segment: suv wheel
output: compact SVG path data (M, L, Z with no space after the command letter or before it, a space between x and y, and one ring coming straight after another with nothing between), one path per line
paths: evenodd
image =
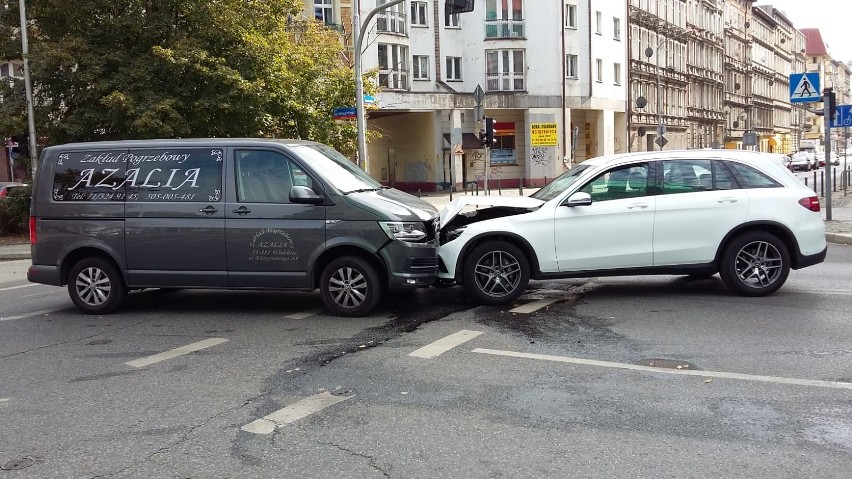
M476 246L467 257L463 269L463 279L465 287L474 300L482 304L493 305L506 304L512 302L525 292L529 281L530 272L528 260L518 247L505 241L491 241Z
M111 263L103 258L91 257L82 260L75 264L70 271L69 279L67 287L72 300L79 309L88 314L107 314L118 308L124 300L127 293L123 280Z
M722 256L720 267L720 275L726 286L738 294L745 296L764 296L772 293L779 289L787 279L790 269L790 256L786 245L776 236L766 232L755 231L742 234L731 241L727 246Z
M322 298L326 306L338 316L356 317L365 315L375 308L382 296L383 288L381 278L374 267L365 260L352 256L346 256L331 261L325 268L321 276L320 290Z

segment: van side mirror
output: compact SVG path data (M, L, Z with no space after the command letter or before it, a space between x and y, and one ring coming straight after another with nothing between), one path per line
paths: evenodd
M325 199L314 192L314 190L306 186L301 186L297 185L291 187L289 194L289 199L290 203L299 204L307 204L318 205L323 203Z
M592 200L590 193L581 192L577 192L572 194L563 205L570 207L592 205Z

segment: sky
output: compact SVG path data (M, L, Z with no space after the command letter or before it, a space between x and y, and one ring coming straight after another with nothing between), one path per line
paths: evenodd
M835 60L845 62L852 61L852 42L848 37L848 31L852 23L852 16L847 13L852 3L848 0L758 0L757 5L771 5L783 11L797 29L806 28L819 28L823 41L827 44L829 55Z

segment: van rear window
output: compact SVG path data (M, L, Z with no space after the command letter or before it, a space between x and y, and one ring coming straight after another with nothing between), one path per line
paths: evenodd
M53 198L57 201L92 201L219 202L222 197L222 167L224 148L169 149L158 149L78 151L62 153L58 156L54 179Z

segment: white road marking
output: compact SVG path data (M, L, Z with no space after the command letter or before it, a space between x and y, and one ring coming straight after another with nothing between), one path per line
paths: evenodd
M61 309L51 309L49 310L41 310L37 311L16 316L0 317L0 321L8 321L22 319L40 315L61 311Z
M18 289L29 287L37 286L40 284L34 283L30 283L32 284L27 284L15 286L10 287L0 288L0 292L1 292Z
M210 338L164 352L149 356L126 362L126 365L139 368L177 357L193 352L227 342L229 339L219 338Z
M3 403L8 402L12 399L10 398L0 398L0 403Z
M704 377L743 380L805 386L852 390L852 383L794 378L713 371L683 370L661 368L631 364L551 355L536 354L476 348L472 352L485 354L530 359L534 359L582 365L603 367L647 372Z
M511 310L508 312L515 313L528 314L538 310L551 304L560 301L564 300L564 298L542 298L542 299L525 304Z
M337 396L327 392L308 397L254 421L242 427L243 431L256 434L270 434L279 426L292 423L307 416L320 411L335 404L353 397L355 395L345 396Z
M436 357L451 349L464 343L482 334L483 332L466 330L461 330L457 332L438 340L415 351L407 355L409 356L429 359Z
M295 313L290 314L285 316L286 318L299 320L304 319L322 312L324 311L324 307L318 307L312 308L307 310Z

